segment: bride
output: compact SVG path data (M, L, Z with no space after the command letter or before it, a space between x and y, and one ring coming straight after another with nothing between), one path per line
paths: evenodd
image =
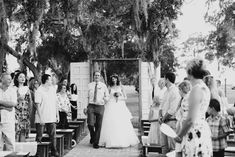
M115 74L111 76L110 98L110 99L106 105L105 108L102 125L100 139L99 145L108 148L122 148L126 147L133 146L139 143L138 137L135 133L134 129L131 122L132 115L131 114L126 106L125 99L126 99L126 95L120 83L118 75Z

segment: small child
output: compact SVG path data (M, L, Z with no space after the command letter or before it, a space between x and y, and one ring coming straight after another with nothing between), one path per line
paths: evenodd
M226 136L227 136L229 131L229 127L225 118L219 113L221 110L219 101L216 99L211 99L208 110L209 118L208 116L207 121L211 129L212 136L213 152L213 157L224 157L224 153L226 146L227 148Z
M159 97L154 97L152 107L151 105L149 116L149 122L151 123L150 128L150 130L148 136L148 144L155 145L160 145L160 125L158 121L159 116L158 115L159 111L159 107L160 103Z

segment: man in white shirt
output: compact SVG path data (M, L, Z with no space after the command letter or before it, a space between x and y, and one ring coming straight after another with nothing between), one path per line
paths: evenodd
M94 72L94 82L89 83L88 86L88 105L86 110L85 108L85 113L87 114L87 118L88 128L90 132L90 138L91 136L90 143L93 144L93 148L99 149L99 141L101 129L105 103L107 102L109 97L109 93L107 87L104 83L100 82L100 72Z
M6 73L3 73L2 76L2 84L0 88L0 151L3 151L4 145L5 142L5 147L7 151L14 151L15 141L15 110L14 108L17 104L17 93L15 89L11 86L10 87L12 79L10 74Z
M56 147L56 123L58 115L57 102L56 90L54 86L52 86L52 79L50 75L46 74L44 74L41 78L42 85L39 87L35 93L36 112L35 116L36 130L37 134L36 137L36 141L41 142L42 137L44 129L45 126L47 131L47 132L49 136L51 144L52 154L54 156L59 156L59 154Z
M165 74L165 82L167 89L163 97L163 101L160 106L159 115L159 122L168 124L171 128L175 130L176 128L176 123L175 114L181 98L178 88L174 85L175 81L175 74L170 72ZM161 137L162 153L165 154L175 148L175 143L173 139L174 138L168 138L165 134L161 133Z

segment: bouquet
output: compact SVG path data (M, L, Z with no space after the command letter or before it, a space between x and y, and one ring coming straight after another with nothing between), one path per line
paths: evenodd
M116 98L116 103L118 100L119 96L121 96L121 93L120 92L116 92L112 95Z

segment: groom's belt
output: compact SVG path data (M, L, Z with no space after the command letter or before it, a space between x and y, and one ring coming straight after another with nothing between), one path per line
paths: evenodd
M175 118L168 118L170 119L166 119L165 122L173 121L177 121L177 119Z
M89 105L99 106L103 106L105 105L100 105L92 103L89 103Z

